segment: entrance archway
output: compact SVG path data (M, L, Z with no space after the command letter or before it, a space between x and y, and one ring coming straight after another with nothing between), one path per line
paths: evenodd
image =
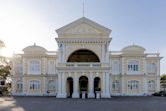
M68 62L100 62L100 61L97 55L93 52L89 50L83 49L79 50L78 50L72 53L69 57L67 61Z
M94 80L94 92L96 98L96 91L101 91L101 82L99 77L95 77Z
M67 96L68 98L72 98L73 90L73 78L69 77L67 79Z
M88 78L85 76L81 76L79 79L79 85L80 97L82 97L82 92L87 92L88 91ZM86 94L86 99L87 97L87 93Z

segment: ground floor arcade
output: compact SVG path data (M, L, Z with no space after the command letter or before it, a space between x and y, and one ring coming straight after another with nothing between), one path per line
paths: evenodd
M87 71L89 72L63 72L59 73L58 78L58 89L57 98L92 98L96 98L97 96L97 95L102 98L109 98L111 97L110 90L110 86L109 73L105 72L91 72Z

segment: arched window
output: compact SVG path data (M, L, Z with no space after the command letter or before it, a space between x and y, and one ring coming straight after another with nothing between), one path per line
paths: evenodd
M20 81L17 81L16 86L16 92L20 92L19 93L23 92L23 85L22 81L18 80Z
M119 80L113 80L112 87L113 90L120 90L120 84Z
M149 82L148 80L148 89L151 90L155 90L155 81L154 80L150 80Z
M68 62L100 62L100 61L97 55L93 52L89 50L81 49L82 50L78 50L72 53L69 57L67 61Z
M139 81L133 80L129 81L128 82L128 89L131 90L139 90Z
M48 91L55 91L55 81L53 80L49 80L48 85Z
M29 86L30 90L35 91L40 89L40 82L35 80L32 81L31 80L29 85L30 87Z
M138 72L139 70L139 61L135 60L130 60L128 63L128 72Z
M40 60L37 60L33 59L35 60L30 60L28 66L28 73L31 74L40 74L41 72L41 64Z

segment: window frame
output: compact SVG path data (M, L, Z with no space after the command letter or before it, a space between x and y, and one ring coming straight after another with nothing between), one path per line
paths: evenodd
M36 80L32 80L30 81L29 82L29 90L32 91L39 91L41 87L41 85L40 81Z
M41 68L42 70L41 65L41 60L39 59L30 59L28 62L28 74L37 75L37 74L41 74Z
M140 64L139 60L135 59L131 59L133 60L128 60L127 65L127 70L128 74L138 74L140 70Z

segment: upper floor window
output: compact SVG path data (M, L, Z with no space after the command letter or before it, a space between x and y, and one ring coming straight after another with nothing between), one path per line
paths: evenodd
M132 60L128 62L128 72L138 72L139 70L139 62L135 60Z
M31 74L40 74L41 72L41 64L40 60L37 60L33 59L35 60L30 60L28 66L28 73Z
M30 90L35 90L33 91L38 90L40 89L40 82L35 80L31 81L30 82Z
M112 73L115 74L119 74L120 72L120 65L118 60L113 60L112 63Z
M155 73L156 71L156 64L154 63L148 63L147 66L147 72L150 73Z
M22 64L16 64L15 67L15 74L22 74L23 72Z
M50 60L49 62L48 60L48 74L55 74L55 61L54 60Z

